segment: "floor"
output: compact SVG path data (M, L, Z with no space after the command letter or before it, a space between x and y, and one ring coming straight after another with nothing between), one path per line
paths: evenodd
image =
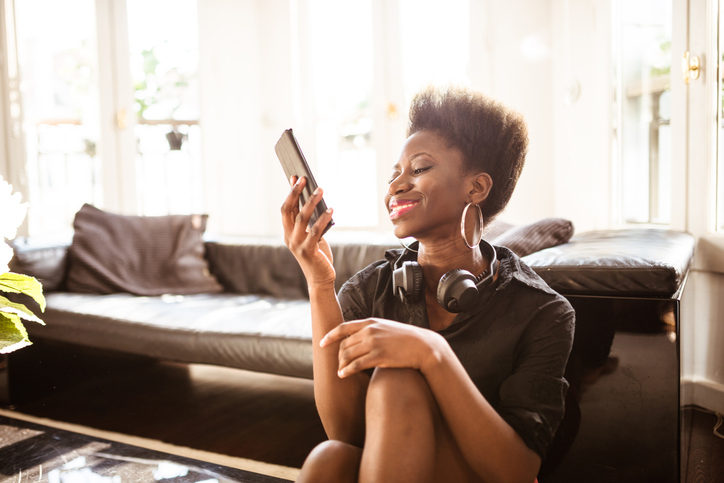
M48 346L37 344L12 354L9 362L13 408L23 413L161 441L187 447L280 465L299 468L312 448L326 437L314 405L312 380L262 374L213 366L164 363L126 357L110 357L95 351L66 352L62 346Z
M156 440L197 449L298 468L310 450L326 437L315 410L312 381L208 366L164 363L121 357L104 357L96 353L66 353L53 346L48 347L36 345L18 352L10 361L11 387L14 400L11 408L23 413ZM724 440L715 436L713 430L717 417L694 408L688 408L683 412L682 437L682 483L724 482Z

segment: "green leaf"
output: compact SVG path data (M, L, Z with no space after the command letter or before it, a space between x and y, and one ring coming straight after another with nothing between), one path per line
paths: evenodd
M0 312L0 353L8 353L32 344L29 339L26 331L18 315L2 312Z
M13 313L24 319L35 322L45 325L45 323L39 318L23 304L15 303L0 295L0 312Z
M42 292L42 285L35 278L20 274L9 272L0 275L0 291L3 291L11 293L22 293L31 297L40 305L41 311L45 311L45 299Z

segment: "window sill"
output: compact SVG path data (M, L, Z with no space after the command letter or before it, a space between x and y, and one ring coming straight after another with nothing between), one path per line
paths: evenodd
M709 234L700 237L697 243L694 263L692 268L699 271L719 273L724 274L724 234Z

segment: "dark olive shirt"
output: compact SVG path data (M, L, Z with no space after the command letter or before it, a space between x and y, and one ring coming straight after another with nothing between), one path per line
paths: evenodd
M567 300L555 292L532 270L507 248L495 247L500 263L498 281L480 293L475 309L458 314L451 325L439 332L448 342L479 391L501 416L522 438L527 445L543 458L563 416L565 395L569 386L563 375L572 344L574 331L574 312ZM375 317L384 318L429 329L425 300L410 304L403 303L393 293L391 285L393 267L402 249L386 251L385 259L374 263L357 273L340 289L339 298L345 321ZM416 253L405 250L403 261L416 260Z

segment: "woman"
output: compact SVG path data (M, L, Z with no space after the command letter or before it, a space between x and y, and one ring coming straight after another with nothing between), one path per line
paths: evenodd
M483 219L492 220L507 204L522 169L527 147L527 133L523 118L496 102L472 90L428 88L416 96L411 105L408 138L393 170L385 200L397 238L414 237L418 242L406 250L389 250L385 258L361 271L345 284L337 297L334 289L335 275L330 248L320 234L333 214L331 208L308 231L307 222L322 193L321 188L300 211L298 199L306 179L296 179L282 209L285 241L302 267L308 283L312 313L315 400L329 440L316 447L304 463L298 482L533 482L562 416L567 385L563 374L573 338L574 314L569 304L505 247L491 248L481 237ZM475 277L482 289L466 309L457 314L437 302L440 278L456 269L464 269ZM393 272L416 260L420 296L397 298Z

